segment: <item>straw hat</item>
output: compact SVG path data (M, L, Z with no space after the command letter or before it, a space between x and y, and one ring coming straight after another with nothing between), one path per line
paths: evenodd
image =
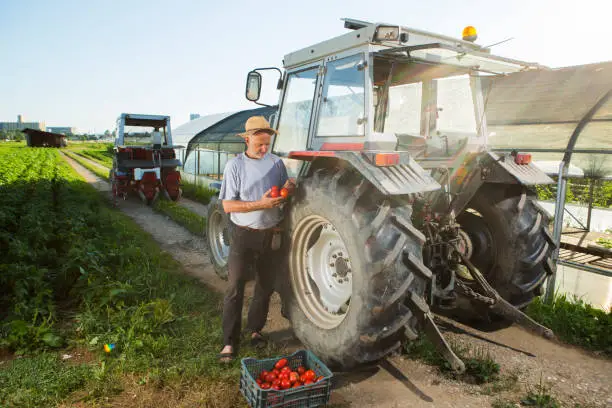
M245 124L245 132L238 135L242 137L246 137L254 134L260 131L264 131L275 134L279 134L275 129L271 128L269 122L262 116L253 116L248 119Z

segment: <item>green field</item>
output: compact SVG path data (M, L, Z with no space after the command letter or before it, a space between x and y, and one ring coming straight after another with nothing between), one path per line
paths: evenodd
M221 407L244 406L238 390L238 361L227 367L220 367L216 360L221 337L219 296L185 275L179 265L130 219L110 207L108 201L81 179L61 157L58 150L0 145L0 251L3 255L0 266L0 406L22 407L48 406L79 401L95 406L103 402L121 406L134 394L149 396L160 405L173 406L172 401L194 398L204 406L213 402ZM105 353L102 346L111 342L117 346L111 353ZM260 356L245 344L243 353ZM63 361L62 355L81 357ZM175 392L160 392L169 387Z

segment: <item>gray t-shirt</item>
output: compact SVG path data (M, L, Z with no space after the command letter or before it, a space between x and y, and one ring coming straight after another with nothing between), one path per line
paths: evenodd
M269 153L260 159L251 159L244 152L227 162L224 171L224 175L219 196L219 200L256 201L262 198L265 192L275 185L282 188L288 178L286 169L281 159L276 155ZM258 229L265 229L273 227L279 223L283 217L282 211L279 207L243 213L231 213L230 218L232 222L238 225Z

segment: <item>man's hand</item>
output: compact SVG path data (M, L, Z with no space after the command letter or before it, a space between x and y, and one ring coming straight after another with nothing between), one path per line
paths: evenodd
M296 187L295 178L289 178L282 187L287 189L290 196L294 194Z
M270 196L271 192L270 188L262 197L259 201L259 207L262 209L268 209L277 207L281 205L285 200L285 198L281 197L273 198Z

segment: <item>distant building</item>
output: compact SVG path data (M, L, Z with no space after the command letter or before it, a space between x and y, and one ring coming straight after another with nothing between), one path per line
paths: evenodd
M65 135L47 132L36 129L27 128L21 131L26 134L26 141L28 146L33 147L58 147L56 148L64 147L68 144Z
M190 116L190 121L200 118L200 114L195 113L191 113Z
M58 134L71 135L76 134L76 128L74 127L47 127L45 131Z
M6 131L23 130L27 128L39 130L43 131L46 129L45 122L24 122L22 115L18 115L17 122L0 122L0 131Z

